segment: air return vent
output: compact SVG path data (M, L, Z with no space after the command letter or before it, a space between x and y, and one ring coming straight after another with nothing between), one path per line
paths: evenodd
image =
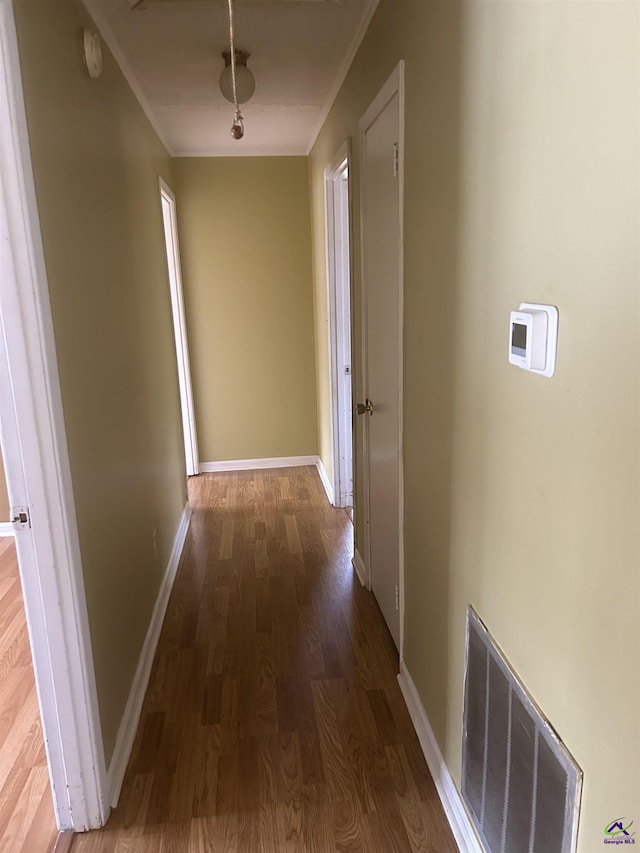
M462 793L486 849L492 853L574 853L576 846L582 772L520 682L473 609L469 608L467 622L467 654L463 742Z

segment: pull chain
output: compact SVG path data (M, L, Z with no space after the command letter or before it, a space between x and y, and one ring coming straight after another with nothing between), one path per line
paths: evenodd
M237 140L241 139L244 135L244 126L243 117L238 102L237 94L236 71L235 36L234 19L233 0L228 0L231 64L232 84L234 104L234 118L231 130L231 135Z

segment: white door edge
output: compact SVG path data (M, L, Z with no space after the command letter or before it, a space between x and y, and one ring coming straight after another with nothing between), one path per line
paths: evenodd
M369 397L366 277L367 273L365 266L364 219L366 188L364 164L365 154L365 135L376 119L395 95L399 96L399 143L398 160L399 200L399 301L399 372L398 383L399 405L399 434L398 438L399 458L399 630L400 634L399 657L403 662L405 593L404 560L404 478L403 427L403 383L404 369L403 365L404 289L404 146L405 82L405 63L402 59L395 68L360 120L359 126L360 202L361 312L362 364L362 395L364 399ZM370 520L369 433L368 417L364 415L363 432L363 477L365 536L364 549L365 579L367 589L372 590Z
M16 543L57 824L60 829L85 829L104 825L109 814L105 764L80 553L47 282L31 164L12 0L0 0L0 231L0 319L1 371L0 422L11 505L28 507L32 526L15 532Z
M164 207L162 211L168 266L168 278L170 290L180 396L187 476L197 475L199 471L199 456L187 336L179 246L175 195L163 179L159 178L161 199L167 202L169 209L169 224L165 220ZM170 241L167 237L167 223L169 228Z
M327 291L328 326L329 330L329 360L332 454L334 506L339 507L350 505L347 494L348 488L347 479L341 449L343 444L349 443L353 454L353 434L346 436L341 417L340 396L341 377L339 376L338 353L346 349L345 336L337 315L337 288L340 284L337 279L336 270L338 248L336 244L335 223L336 197L335 182L350 166L350 145L348 139L343 144L324 171Z

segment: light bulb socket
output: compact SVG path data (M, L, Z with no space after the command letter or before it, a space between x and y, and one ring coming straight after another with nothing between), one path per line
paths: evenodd
M236 48L235 51L236 67L241 66L247 67L247 62L251 55L249 52ZM231 51L223 51L222 54L226 67L231 65Z

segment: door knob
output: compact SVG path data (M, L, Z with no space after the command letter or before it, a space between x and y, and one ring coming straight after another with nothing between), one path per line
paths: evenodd
M367 414L371 415L373 412L373 405L370 399L367 398L364 404L362 403L357 403L357 414L360 415Z

